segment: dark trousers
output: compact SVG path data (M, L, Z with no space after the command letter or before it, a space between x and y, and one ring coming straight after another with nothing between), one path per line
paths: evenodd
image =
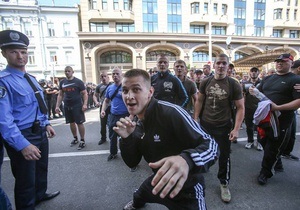
M287 145L290 139L291 131L292 121L290 122L280 122L280 129L279 136L280 137L276 138L272 135L271 128L267 128L266 130L267 136L264 138L260 140L260 142L264 149L264 153L262 163L261 165L262 167L260 172L269 178L273 176L274 170L273 170L277 162L282 165L280 156Z
M106 110L106 114L104 118L101 118L100 116L100 127L101 125L100 129L101 139L102 141L106 141L107 135L107 129L108 117L110 113L107 111ZM100 114L101 112L102 106L101 108L100 106Z
M253 120L253 116L255 112L255 109L250 109L246 108L245 111L245 117L246 131L248 139L247 140L250 144L250 142L253 143L254 141L254 130L256 130L256 125L254 125ZM259 139L259 136L256 137Z
M225 185L229 184L231 167L230 154L231 146L231 142L228 137L230 132L232 128L232 124L230 121L227 123L223 125L218 126L202 121L201 120L201 125L207 132L209 134L213 137L218 144L220 150L219 163L218 179L220 180L220 183Z
M1 134L0 135L0 210L12 210L12 207L10 201L7 196L6 194L1 187L1 169L3 161L4 156L4 152L3 141Z
M296 116L296 112L294 115L294 120L291 126L291 133L290 138L287 145L283 151L282 154L289 155L293 150L296 138L296 129L297 125Z
M47 189L48 160L49 146L45 128L41 128L37 133L32 133L31 128L29 128L21 131L24 137L32 144L38 147L41 152L41 158L37 161L29 161L25 159L20 151L16 151L5 142L5 146L9 157L11 161L11 167L15 180L15 187L14 189L16 210L34 210L36 201L40 201L43 196L44 196Z
M184 210L188 209L195 210L206 210L205 198L203 185L196 181L195 176L191 179L188 178L183 188L179 193L179 194L172 199L168 195L164 199L160 198L159 194L155 195L152 193L153 187L151 184L154 174L147 178L138 189L134 192L133 196L134 206L137 207L141 207L145 205L145 203L157 203L161 204L165 206L170 210Z
M109 125L109 129L110 147L110 154L114 155L117 154L118 150L118 135L113 129L114 126L116 126L116 122L119 121L120 118L124 118L129 115L128 113L120 115L115 115L111 113L108 117Z

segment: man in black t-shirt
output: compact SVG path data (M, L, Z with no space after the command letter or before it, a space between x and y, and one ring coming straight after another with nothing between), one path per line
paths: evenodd
M261 139L261 143L264 149L264 154L262 162L262 167L259 175L257 179L260 185L265 185L268 179L274 175L274 171L280 172L283 171L282 161L280 157L289 140L291 132L291 128L294 118L294 110L300 107L300 93L293 87L297 84L300 84L300 77L290 72L293 61L293 56L290 54L282 54L275 60L276 64L276 74L268 76L263 79L257 89L256 88L250 88L249 92L254 95L258 95L258 90L262 93L272 102L271 107L271 111L280 111L280 116L278 117L278 121L280 129L278 131L278 136L274 135L274 130L272 127L264 128L266 132L265 137Z
M61 113L59 108L63 99L64 105L66 123L70 123L70 128L74 138L69 146L72 146L78 143L77 131L77 127L81 138L79 143L78 150L82 149L86 146L84 138L85 134L85 128L83 124L85 122L85 118L84 111L87 110L87 105L88 97L85 85L81 80L73 76L74 72L71 66L67 66L65 69L66 78L61 81L59 85L59 93L57 98L56 109L55 109L57 113Z

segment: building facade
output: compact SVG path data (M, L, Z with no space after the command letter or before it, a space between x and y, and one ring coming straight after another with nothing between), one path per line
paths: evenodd
M28 72L34 75L39 79L44 79L51 80L55 77L64 77L64 69L67 65L72 66L75 72L75 76L79 78L83 78L81 69L80 48L79 40L77 34L79 30L79 7L77 6L69 7L40 6L36 0L2 0L0 3L0 30L12 29L20 31L28 36L30 40L30 44L28 48L29 60L26 68ZM0 70L6 67L6 61L1 55L0 60L1 65Z
M274 67L273 61L279 54L287 52L293 54L295 58L299 58L300 45L299 32L300 21L299 6L299 0L194 0L80 0L81 31L78 32L82 53L83 70L87 80L95 82L99 81L99 72L103 70L109 70L118 65L125 71L131 68L141 68L146 70L153 67L156 63L157 54L164 53L169 55L171 61L169 65L172 69L172 61L179 59L185 60L190 67L200 68L205 64L213 62L215 56L220 53L226 53L235 65L238 72L246 72L251 67L256 66L263 70Z

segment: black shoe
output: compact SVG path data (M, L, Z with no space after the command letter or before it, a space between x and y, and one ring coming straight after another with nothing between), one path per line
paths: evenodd
M100 140L98 143L98 145L100 145L106 142L106 140Z
M137 166L134 166L136 167L130 168L130 170L131 172L135 172L137 170Z
M268 184L267 183L267 179L268 179L262 172L258 177L257 179L259 184L262 185Z
M117 154L112 155L114 154L110 154L107 159L107 161L109 161L115 159L117 156Z
M299 157L296 156L290 153L291 154L282 154L282 158L289 159L290 160L299 161Z
M41 202L46 201L52 199L60 194L60 191L56 191L52 193L44 193L46 194L42 197L43 198L38 201L36 201L36 205L40 203Z

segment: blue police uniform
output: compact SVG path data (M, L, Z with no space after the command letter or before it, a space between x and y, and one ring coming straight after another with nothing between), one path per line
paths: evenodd
M12 172L15 178L15 201L16 209L29 210L34 210L36 204L45 198L47 187L48 161L49 145L46 131L46 127L49 123L47 115L42 113L35 95L34 91L24 76L25 73L8 65L3 71L0 71L0 108L2 117L0 119L0 130L7 153L11 161ZM3 51L6 48L27 48L29 41L25 35L19 32L10 30L0 32L0 46ZM21 151L31 144L35 145L41 152L41 158L36 161L30 161L25 159ZM43 96L43 90L33 76L29 75L30 79L37 88L39 93ZM33 131L32 126L35 121L41 124Z

